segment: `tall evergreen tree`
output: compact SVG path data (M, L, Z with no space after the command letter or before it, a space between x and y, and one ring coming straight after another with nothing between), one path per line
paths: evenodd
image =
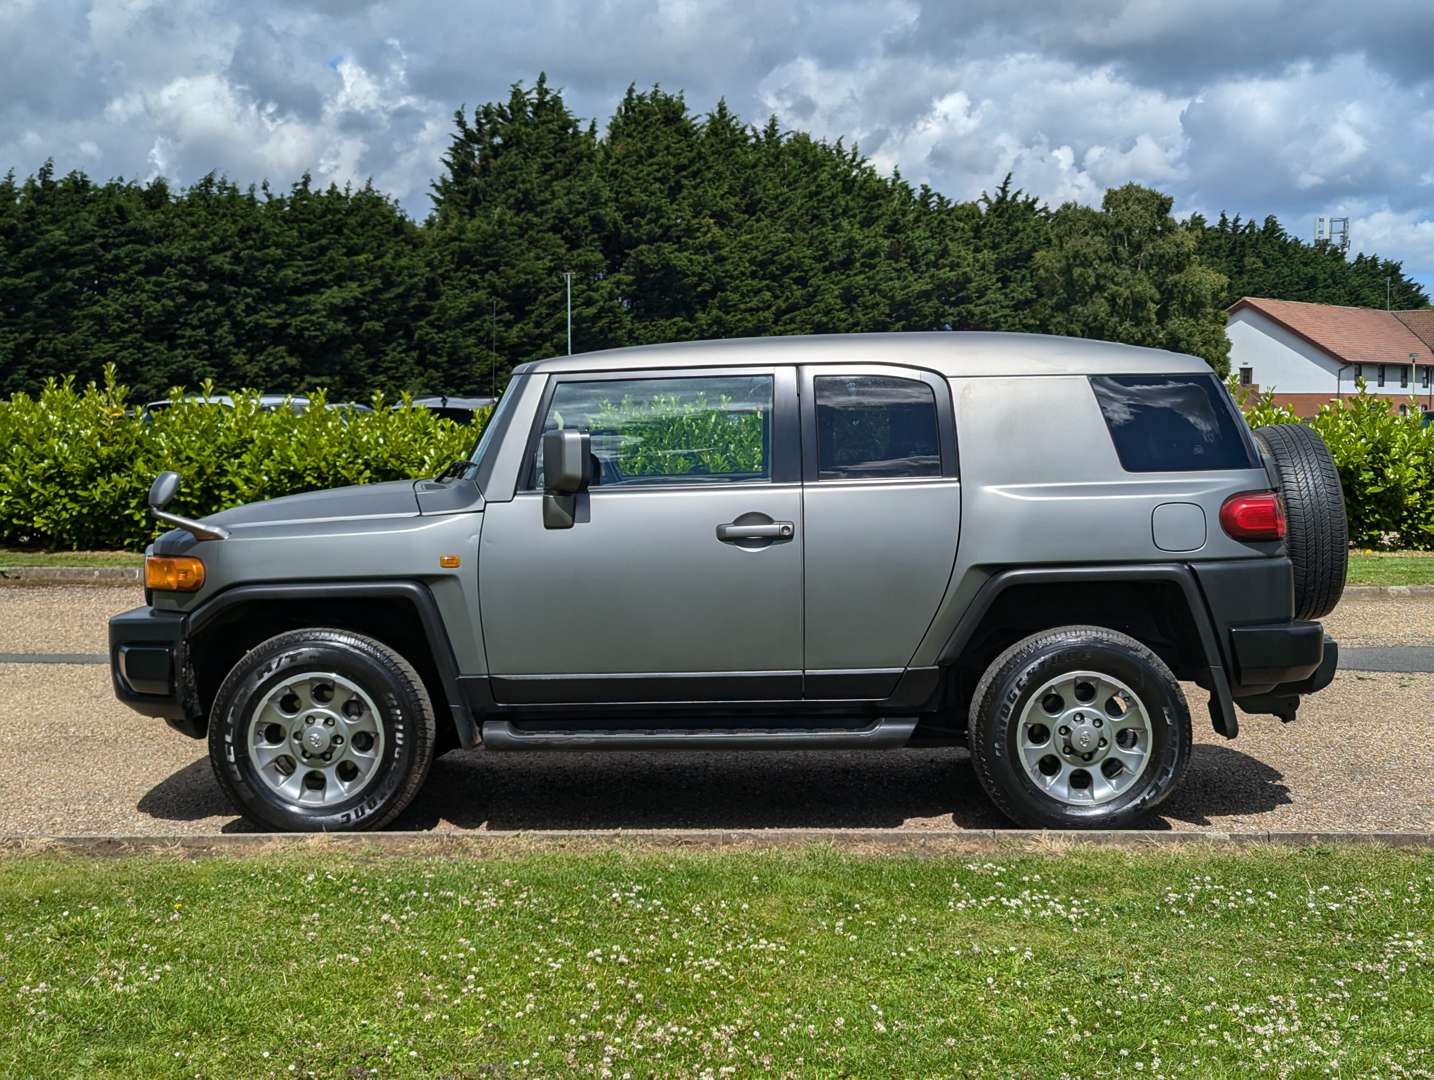
M1228 368L1229 343L1224 332L1224 314L1219 304L1227 280L1197 258L1198 238L1194 230L1170 217L1172 198L1134 184L1107 191L1100 211L1072 204L1061 207L1052 218L1050 245L1036 254L1035 265L1041 321L1046 331L1163 348L1202 356L1222 375Z

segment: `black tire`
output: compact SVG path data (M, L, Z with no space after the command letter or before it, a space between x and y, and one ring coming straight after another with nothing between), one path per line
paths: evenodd
M1129 825L1153 811L1179 783L1191 757L1191 722L1184 695L1172 672L1156 654L1134 639L1110 629L1092 626L1069 626L1036 633L1010 647L991 664L976 687L969 720L969 747L977 778L997 808L1018 825L1043 828L1117 828ZM1150 743L1146 764L1129 788L1106 803L1078 805L1063 802L1036 785L1020 761L1021 715L1031 697L1055 677L1072 672L1092 672L1117 678L1139 698L1148 716Z
M1333 610L1342 595L1347 571L1348 533L1345 506L1338 472L1325 443L1317 433L1304 424L1281 424L1262 427L1254 432L1276 466L1287 515L1287 546L1293 567L1295 619L1319 619Z
M388 823L410 803L426 779L435 749L435 719L430 699L419 673L399 654L380 642L346 630L317 628L289 632L269 639L245 655L231 670L218 691L209 724L209 756L219 783L248 819L271 830L311 832L348 831L380 828ZM275 686L305 670L336 674L362 688L376 707L384 738L372 781L349 799L322 806L298 806L266 785L250 756L246 724L253 710Z

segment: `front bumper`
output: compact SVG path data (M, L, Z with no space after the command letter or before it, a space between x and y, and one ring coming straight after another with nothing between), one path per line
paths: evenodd
M141 606L115 616L109 622L109 651L112 680L117 699L143 715L163 718L173 728L193 738L203 738L208 722L200 706L185 640L185 615Z

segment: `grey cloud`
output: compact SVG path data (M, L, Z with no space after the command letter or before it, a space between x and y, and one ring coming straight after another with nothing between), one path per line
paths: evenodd
M1424 0L1371 0L1354 8L1344 0L1211 0L1207 2L1128 0L1069 0L1063 3L1010 3L1006 0L967 0L959 5L941 0L920 0L920 14L897 43L898 49L948 56L969 54L969 49L1020 46L1085 64L1110 64L1135 81L1178 91L1192 91L1214 79L1277 74L1293 63L1307 62L1321 65L1340 55L1361 54L1375 67L1410 85L1434 80L1428 44L1434 40L1434 5Z

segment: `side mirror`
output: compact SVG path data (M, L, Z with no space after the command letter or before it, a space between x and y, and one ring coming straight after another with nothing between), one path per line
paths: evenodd
M589 434L572 431L555 430L544 433L542 442L545 491L551 494L570 495L586 489L592 481L591 438Z
M572 527L576 519L577 494L589 488L593 475L590 435L581 432L556 430L543 433L542 443L544 482L543 515L544 527L550 529L567 529Z
M148 494L148 506L155 510L163 510L173 499L178 489L180 478L179 473L172 471L165 471L158 475L152 484Z
M160 474L151 485L147 499L152 515L158 519L187 531L200 540L228 540L230 532L220 525L207 525L201 522L167 512L165 508L174 498L180 482L180 475L172 470Z

